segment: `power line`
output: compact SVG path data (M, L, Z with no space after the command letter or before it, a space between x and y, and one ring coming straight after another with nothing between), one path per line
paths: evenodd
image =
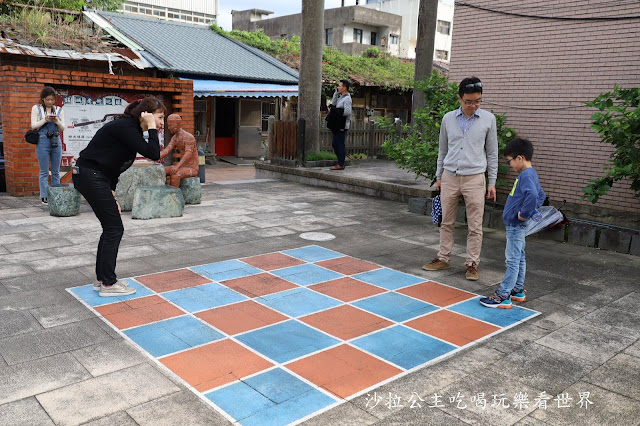
M561 17L545 16L525 14L521 13L504 11L491 9L463 2L455 2L455 6L467 7L492 13L500 14L504 15L535 19L548 20L575 21L610 21L631 20L640 19L640 15L636 16L603 17Z

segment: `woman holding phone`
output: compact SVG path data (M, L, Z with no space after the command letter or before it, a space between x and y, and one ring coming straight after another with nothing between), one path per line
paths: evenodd
M46 86L41 90L39 103L33 106L31 112L31 128L38 131L39 139L35 149L39 164L39 187L40 197L42 204L47 205L47 189L48 185L49 169L51 169L51 186L60 186L60 166L62 151L59 132L65 130L64 115L62 108L55 106L56 96L57 94L54 88Z
M152 160L158 160L160 156L160 148L157 129L163 125L166 108L156 97L147 97L127 105L122 117L106 124L98 130L86 148L80 154L72 173L74 186L89 203L102 226L103 231L98 244L96 264L96 282L93 287L103 297L112 297L134 294L136 290L127 286L127 282L117 279L115 269L119 245L124 232L123 224L120 216L121 210L115 195L116 186L120 175L132 165L138 153ZM143 131L148 131L148 143L143 136Z

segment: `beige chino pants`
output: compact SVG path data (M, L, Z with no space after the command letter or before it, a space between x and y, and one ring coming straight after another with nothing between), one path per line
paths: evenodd
M486 189L486 179L484 173L466 176L453 176L445 171L442 176L441 183L441 196L442 220L440 232L440 250L437 257L443 262L450 263L451 252L454 242L454 228L460 196L463 197L466 208L468 230L466 250L467 254L466 266L479 264L483 233L482 229Z

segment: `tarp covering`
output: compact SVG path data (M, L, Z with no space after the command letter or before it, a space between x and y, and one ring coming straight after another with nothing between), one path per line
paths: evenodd
M241 97L285 97L298 96L298 85L271 84L267 83L252 83L231 81L209 80L193 79L194 95L196 97L204 96Z

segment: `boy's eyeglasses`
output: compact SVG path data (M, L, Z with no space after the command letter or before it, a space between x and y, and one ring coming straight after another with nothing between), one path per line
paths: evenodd
M507 159L506 158L507 164L509 167L511 162L512 161L514 160L518 157L513 157L515 158Z
M480 93L482 90L482 86L483 88L482 82L477 82L475 83L467 84L464 89L465 92L474 92L479 90L475 90L475 89L479 89Z
M478 106L482 103L482 99L478 99L480 100L473 101L467 100L463 101L466 106Z

